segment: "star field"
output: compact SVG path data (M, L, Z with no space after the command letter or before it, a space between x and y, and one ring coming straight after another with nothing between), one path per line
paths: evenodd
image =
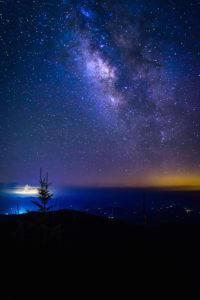
M146 178L154 174L200 173L200 97L200 45L199 40L200 24L199 19L200 1L161 1L157 0L147 1L120 0L116 1L95 1L91 0L81 1L70 0L60 1L36 1L13 0L0 2L0 97L1 101L0 136L1 147L0 158L0 182L36 183L38 175L38 171L41 166L51 174L52 181L56 184L83 185L120 185L145 183Z

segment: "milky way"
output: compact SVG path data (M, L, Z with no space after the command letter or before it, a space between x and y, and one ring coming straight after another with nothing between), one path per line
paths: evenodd
M29 1L2 1L1 6L1 108L1 145L0 164L1 170L0 181L7 182L36 183L38 170L41 166L50 172L53 181L57 184L88 185L120 185L144 183L148 176L176 173L200 173L200 139L199 135L200 123L199 89L200 77L199 20L200 6L199 1L134 1L128 0L122 1Z

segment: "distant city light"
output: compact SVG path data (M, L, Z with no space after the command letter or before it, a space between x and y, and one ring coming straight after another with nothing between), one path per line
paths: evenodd
M192 211L193 210L189 208L185 208L185 212L188 214L190 214Z
M38 191L37 187L29 186L28 184L23 187L20 187L16 188L13 192L14 194L25 195L37 195Z

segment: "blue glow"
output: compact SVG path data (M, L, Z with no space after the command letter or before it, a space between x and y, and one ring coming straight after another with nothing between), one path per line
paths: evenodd
M80 10L83 15L88 18L92 18L93 16L93 15L92 11L86 8L82 7L81 8Z

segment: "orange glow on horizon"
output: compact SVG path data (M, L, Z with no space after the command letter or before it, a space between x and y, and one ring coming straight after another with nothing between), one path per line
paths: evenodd
M153 175L149 177L144 180L144 185L142 186L150 187L178 189L191 190L200 190L200 174L169 174L165 175L161 174L163 175Z

